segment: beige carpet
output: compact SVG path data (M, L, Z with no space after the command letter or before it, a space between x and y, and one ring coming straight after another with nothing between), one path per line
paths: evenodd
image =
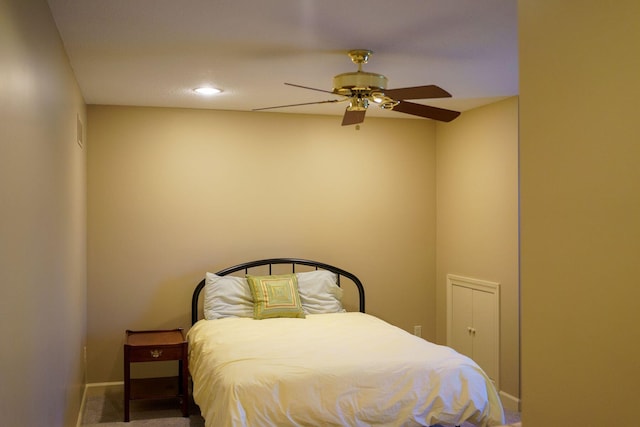
M82 427L111 427L118 426L141 427L204 427L204 420L200 415L199 408L191 400L190 405L190 418L183 417L180 408L178 399L131 401L130 406L130 423L124 423L124 391L122 385L111 386L87 387L85 405L82 420Z
M190 405L190 417L186 418L182 416L177 399L170 399L154 401L132 401L130 407L130 423L124 423L124 396L123 385L112 386L88 387L82 421L82 427L113 427L117 426L140 427L204 427L204 420L200 415L199 408L191 400ZM514 425L520 421L520 414L506 411L507 424ZM468 423L464 423L462 427L473 427Z

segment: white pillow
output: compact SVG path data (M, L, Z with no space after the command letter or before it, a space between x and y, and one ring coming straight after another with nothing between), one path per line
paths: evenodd
M219 276L215 274L206 272L206 277L204 293L204 317L208 320L218 319L228 317L253 317L254 311L254 304L252 295L246 279L233 276Z
M343 307L341 302L343 294L343 290L337 285L337 274L327 270L317 270L313 271L296 273L298 282L298 290L303 309L306 314L313 314L334 313L347 311Z

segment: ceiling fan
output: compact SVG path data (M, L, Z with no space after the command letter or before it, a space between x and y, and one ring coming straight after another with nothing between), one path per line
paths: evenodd
M430 119L446 122L450 122L460 115L460 112L406 101L408 99L422 99L451 97L450 93L435 85L419 86L394 89L386 89L387 79L384 75L362 71L362 65L367 63L369 58L373 52L369 50L357 49L348 52L349 58L358 66L358 70L337 75L333 78L333 90L329 91L285 82L286 85L328 93L344 97L340 99L332 99L314 102L284 105L252 109L257 111L306 105L343 102L348 102L342 121L342 126L363 123L368 105L374 104L385 110L390 110Z

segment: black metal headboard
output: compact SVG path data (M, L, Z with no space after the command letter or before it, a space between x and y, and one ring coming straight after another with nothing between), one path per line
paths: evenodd
M221 276L244 270L246 275L249 269L264 266L269 266L269 274L271 274L273 265L280 264L290 264L292 273L296 273L296 265L302 265L333 272L338 275L338 280L337 284L340 285L340 278L345 277L352 281L357 287L359 296L359 311L365 313L365 297L364 288L361 282L355 275L340 268L320 262L302 259L290 258L274 258L270 259L258 260L244 263L218 271L214 274ZM192 298L192 325L198 321L199 296L205 285L206 279L203 279L194 290Z

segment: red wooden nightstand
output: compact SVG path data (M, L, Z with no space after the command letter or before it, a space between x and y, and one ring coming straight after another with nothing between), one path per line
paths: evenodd
M129 422L130 401L140 399L164 399L174 397L181 400L181 407L183 416L188 417L188 345L182 329L167 330L127 331L124 347L124 386L125 390L124 405L124 421ZM136 362L170 361L175 360L179 361L178 377L133 379L130 376L130 364Z

